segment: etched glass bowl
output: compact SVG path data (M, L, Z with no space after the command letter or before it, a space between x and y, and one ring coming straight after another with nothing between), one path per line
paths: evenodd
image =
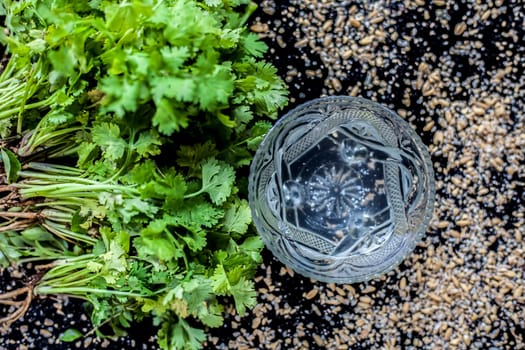
M261 144L251 165L249 181L249 200L255 225L265 244L280 261L302 275L324 282L351 283L372 279L394 268L413 250L426 231L432 215L434 198L434 176L429 154L424 144L408 123L392 111L377 103L364 99L345 96L335 96L316 99L291 110L274 125Z

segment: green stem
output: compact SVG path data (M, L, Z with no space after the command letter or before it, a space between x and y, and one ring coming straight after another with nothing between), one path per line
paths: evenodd
M96 181L85 178L82 178L75 175L73 176L66 175L48 174L40 172L34 171L28 171L22 170L18 172L18 176L34 179L43 179L52 180L53 183L63 182L68 183L75 183L91 185L99 183Z
M63 225L58 224L53 222L49 220L47 220L40 224L50 232L63 239L67 241L77 241L89 244L94 245L98 240L87 235L74 232L68 229Z
M257 8L259 6L254 2L250 2L247 6L245 13L244 13L243 17L240 18L240 22L238 26L239 27L240 27L244 26L247 22L248 20Z
M26 258L22 258L16 261L19 262L17 263L23 264L31 262L38 262L48 260L52 260L59 259L63 258L63 255L60 255L54 256L50 254L47 256L35 256Z
M34 294L64 294L68 295L75 296L79 294L90 294L88 293L103 295L109 295L124 296L140 298L145 298L149 296L144 294L114 290L84 287L56 287L50 286L43 285L35 287Z
M71 197L72 198L67 198L59 200L55 200L48 202L38 203L34 204L37 208L41 207L52 208L73 214L77 211L79 207L86 206L87 203L91 202L95 206L99 203L92 200L90 201L85 198Z
M67 176L81 176L85 172L79 169L64 165L48 163L40 162L29 162L26 166L31 169L43 171L49 173L55 174L55 175L59 174Z
M138 191L133 188L112 184L93 184L87 185L83 184L67 183L49 185L33 186L26 187L23 182L17 185L20 189L19 193L27 198L37 197L62 198L76 197L76 196L88 198L98 198L101 192L107 191L119 194L124 194L139 195Z
M128 166L131 162L132 154L133 152L130 151L132 148L136 134L136 130L131 130L130 136L129 137L128 146L126 149L126 157L124 161L117 171L106 181L116 181L124 172L128 171Z
M34 80L36 76L36 72L41 70L42 63L41 58L37 63L32 69L30 76L26 84L26 87L24 95L22 99L18 114L17 123L17 135L22 133L23 112L24 112L27 100L34 94L37 89L36 87L41 84L34 84Z
M182 253L182 257L187 271L189 270L189 263L185 254L183 248L173 235L169 230L165 229L164 231L167 235L167 236L172 242Z
M24 107L26 110L44 107L45 106L49 106L53 101L55 97L53 95L48 98L47 99L36 102L29 104ZM20 109L20 107L16 107L2 112L0 112L0 120L6 119L18 113Z
M38 146L44 146L45 143L56 138L55 143L56 144L65 142L70 143L68 142L74 143L74 141L69 139L75 132L80 131L85 129L81 126L75 126L77 127L72 127L56 130L49 128L40 128L38 132L34 132L30 137L27 143L21 147L18 153L25 156L32 154ZM63 139L59 138L66 137Z
M20 101L20 97L24 95L24 89L25 87L23 82L21 82L17 79L12 79L9 83L17 85L13 86L7 86L9 87L0 86L0 91L1 95L0 100L0 106L6 106L14 104Z
M199 195L205 192L204 189L204 188L199 189L201 190L188 194L184 195L184 197L185 199L194 197Z
M15 70L17 61L17 57L16 55L12 55L9 60L7 65L0 76L0 81L4 81L7 80L12 77L13 71ZM16 75L21 75L20 70L19 72L18 70Z
M51 287L55 286L60 287L80 287L88 285L88 283L98 277L97 275L88 275L93 273L89 271L84 268L83 270L74 272L69 275L58 278L52 279L46 279L46 285Z

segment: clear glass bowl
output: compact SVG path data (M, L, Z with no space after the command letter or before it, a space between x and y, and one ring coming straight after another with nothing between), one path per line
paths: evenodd
M255 225L265 244L280 261L302 275L324 282L351 283L372 279L394 268L412 251L425 232L432 216L434 197L434 175L428 150L408 123L392 111L377 103L365 99L343 96L315 99L290 111L274 125L260 146L251 165L249 181L249 200Z

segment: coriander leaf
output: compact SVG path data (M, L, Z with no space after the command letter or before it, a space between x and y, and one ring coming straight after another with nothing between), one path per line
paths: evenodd
M18 177L18 173L21 169L21 164L14 153L7 149L1 147L0 154L1 160L3 164L8 183L10 184L16 181Z
M153 99L158 107L162 103L163 97L172 98L178 101L189 102L193 101L196 87L196 83L193 78L184 78L174 77L162 76L160 77L152 78L151 81L152 86L151 91Z
M237 283L231 286L230 290L235 302L236 309L239 315L243 315L246 311L246 307L250 308L255 306L257 302L256 295L254 288L254 282L247 280L242 276Z
M76 329L72 328L69 328L61 334L59 338L60 341L67 342L72 342L82 337L83 335L83 333Z
M140 236L133 240L133 244L137 251L139 256L147 259L152 258L168 262L183 257L184 253L176 243L175 240L170 233L165 230L166 224L161 220L154 220L144 229L140 232Z
M206 232L201 229L197 227L188 227L189 231L184 232L179 235L180 239L183 240L191 251L196 252L201 250L205 247L207 242L206 237Z
M168 136L179 130L188 126L188 116L187 112L174 108L171 102L167 98L162 98L156 104L156 111L153 117L153 125L157 127L160 132Z
M121 221L125 224L132 222L133 218L139 214L144 214L151 219L158 210L158 207L150 203L139 198L127 198L124 202L118 209L118 213Z
M245 127L244 126L244 125L250 122L253 118L253 112L251 111L249 106L241 105L242 106L237 106L233 111L233 115L234 119L237 123L237 125Z
M188 309L191 314L195 313L201 305L205 302L212 296L213 290L211 285L211 281L207 278L203 276L195 275L188 281L184 281L182 285L184 292L184 298L188 305Z
M197 200L188 200L184 201L184 205L176 210L175 212L165 215L163 220L169 224L175 226L182 226L190 228L206 227L210 228L214 226L224 214L223 210L214 206L205 200L195 199Z
M151 70L150 64L151 58L149 54L144 52L126 52L125 60L130 63L130 68L139 76L146 77Z
M45 118L51 124L55 125L59 125L67 123L69 121L74 120L74 117L75 118L73 114L62 110L57 110L59 111L53 111L47 114Z
M102 123L93 126L92 131L92 137L94 143L101 147L104 157L113 160L118 160L123 156L125 151L128 146L127 142L120 136L120 129L118 125L110 123Z
M258 121L253 126L250 131L250 136L247 140L247 145L250 150L256 151L258 147L264 138L271 128L272 124L266 121Z
M202 76L197 83L197 94L200 106L203 110L210 111L227 104L229 98L232 94L234 89L234 78L230 71L230 68L226 66L216 66L213 73L208 75Z
M262 57L265 52L267 51L268 47L259 37L256 33L248 33L242 37L242 45L245 51L250 55L257 57Z
M206 335L203 330L192 327L183 319L179 318L178 322L172 325L169 333L170 334L169 339L170 349L193 350L197 350L201 348L201 343L206 339Z
M216 7L222 4L222 0L204 0L204 1L208 6L212 7Z
M177 153L177 164L182 167L187 167L192 175L194 171L200 171L200 163L207 158L215 157L218 153L215 144L209 140L204 143L198 143L191 145L181 145Z
M106 94L106 98L104 101L104 110L110 112L114 112L117 116L122 117L124 116L126 112L131 112L136 111L139 105L139 101L141 100L141 83L138 81L133 81L129 78L125 76L121 78L114 76L107 76L101 80L100 90Z
M226 209L223 220L221 222L224 230L229 233L238 233L242 234L246 232L249 224L250 224L252 219L251 215L251 211L248 203L245 199L241 199L229 204Z
M133 145L133 147L137 152L140 156L145 158L151 156L159 155L161 152L160 146L162 145L162 141L158 133L154 130L145 131L140 133L138 139Z
M256 114L266 115L272 118L276 118L278 109L287 103L288 94L284 82L280 79L274 66L267 62L256 61L252 58L242 62L234 64L233 68L239 76L234 85L243 92L245 94L237 94L234 102L241 104L254 104Z
M72 50L64 46L60 46L59 50L53 50L48 52L49 59L52 64L55 71L60 73L61 75L69 77L78 74L75 70L77 65L77 61Z
M210 278L212 282L212 286L214 291L218 295L227 295L231 288L229 280L223 265L219 263L214 270L213 274Z
M247 252L257 252L264 248L264 244L262 240L259 235L255 235L257 236L251 236L247 237L239 247L242 251Z
M191 57L190 55L188 47L174 47L164 46L160 51L161 56L166 67L172 72L178 72L181 67L186 60Z
M225 29L223 30L218 44L221 48L228 49L234 48L238 43L240 39L240 35L242 30L241 28L238 28L234 29Z
M107 2L104 7L105 16L108 28L110 28L117 34L123 35L123 34L131 32L136 32L136 28L141 27L140 25L142 18L146 17L151 14L151 5L143 2L136 2L130 3L126 2L118 3Z
M126 175L121 178L124 183L131 185L143 185L148 183L154 179L157 171L157 166L153 160L149 159L135 165Z
M0 266L4 267L8 267L10 265L14 262L18 261L23 254L18 247L14 245L10 238L6 234L2 234L0 237Z
M202 162L202 189L185 197L191 197L204 192L208 193L212 202L217 205L222 204L230 194L232 189L235 178L235 172L232 166L220 162L213 158L209 158Z
M206 308L205 304L201 304L201 305L197 314L198 319L205 325L209 327L218 327L222 325L224 321L222 314L225 309L218 303L215 298Z
M172 167L165 170L162 175L156 174L153 179L140 187L140 191L143 198L150 198L161 199L164 203L163 208L171 208L177 205L182 200L187 189L187 185L183 176L175 171Z

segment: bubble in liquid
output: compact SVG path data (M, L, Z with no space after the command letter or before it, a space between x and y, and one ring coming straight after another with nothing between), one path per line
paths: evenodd
M346 162L350 164L366 162L369 156L370 151L365 145L359 144L354 141L350 139L346 139L342 141L341 154L341 158Z
M304 193L303 186L298 182L291 180L287 180L283 185L283 190L284 196L285 206L294 208L298 207L303 204L304 197Z

